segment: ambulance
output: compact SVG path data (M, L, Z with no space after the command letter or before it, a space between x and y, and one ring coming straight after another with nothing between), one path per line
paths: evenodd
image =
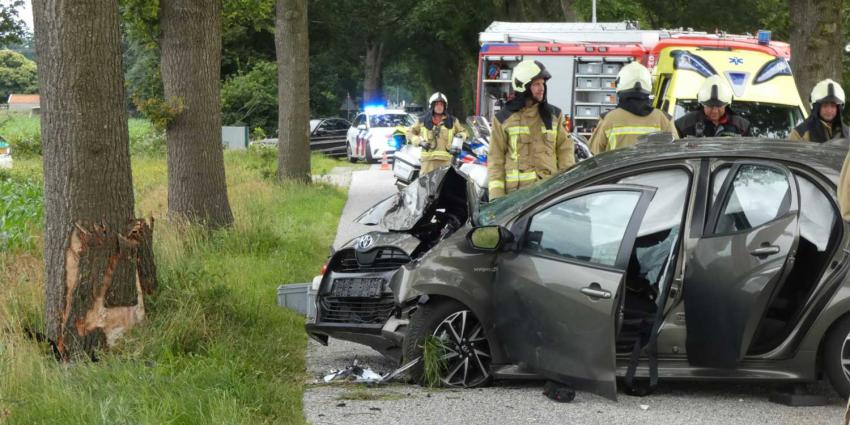
M699 109L697 94L705 78L715 74L724 77L733 89L732 110L751 122L751 137L787 138L790 132L806 115L806 108L798 93L788 61L791 49L784 43L776 43L772 46L764 43L718 37L698 37L678 37L660 41L651 51L647 61L655 63L653 77L654 96L653 105L677 119L693 110Z
M789 67L791 53L789 44L772 40L761 31L758 36L744 35L711 34L686 30L642 30L635 22L615 23L528 23L494 22L479 35L480 48L478 62L476 101L476 113L490 120L511 97L511 69L522 60L539 60L552 75L547 85L547 100L563 111L570 130L581 136L589 137L601 116L617 106L616 77L621 67L632 61L639 61L652 70L654 78L654 106L677 118L698 107L696 95L702 82L708 75L719 74L728 79L735 92L735 99L732 106L738 113L751 121L753 136L785 137L807 114L797 90Z

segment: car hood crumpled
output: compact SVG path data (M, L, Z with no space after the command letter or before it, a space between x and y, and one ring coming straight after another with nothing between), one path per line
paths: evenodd
M444 186L447 182L457 182L467 187L467 178L452 167L445 167L433 171L421 177L405 188L379 202L359 216L353 221L366 225L379 225L390 231L408 231L422 224L421 220L429 218L430 209L438 201Z

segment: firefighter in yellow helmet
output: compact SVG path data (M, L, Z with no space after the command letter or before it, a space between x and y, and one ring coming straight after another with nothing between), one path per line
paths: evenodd
M674 138L678 138L676 129L666 114L652 107L649 95L652 88L650 73L644 66L636 62L631 62L622 68L618 74L616 91L618 96L618 104L615 109L603 115L591 137L590 144L591 151L595 154L633 145L640 136L653 133L668 132L672 134Z
M689 113L678 119L674 123L680 137L708 137L737 136L746 137L750 136L750 122L737 114L729 107L733 99L733 91L726 78L718 75L713 75L705 79L698 93L698 101L702 108Z
M454 117L448 114L446 110L448 102L446 96L440 92L436 92L429 99L430 110L418 119L416 123L407 130L406 138L411 144L422 147L420 176L425 175L438 168L451 164L452 155L449 151L454 137L458 135L464 138L469 137L463 125Z
M558 108L547 103L546 94L546 82L551 76L540 61L524 60L512 69L512 88L515 96L496 114L493 125L488 157L489 199L493 200L523 187L532 185L574 165L574 146L566 131L564 116Z
M790 139L798 141L807 141L821 143L833 139L850 137L847 126L844 125L841 119L842 112L845 101L845 94L841 86L836 82L830 79L825 79L816 84L811 93L810 100L812 107L811 115L791 132Z

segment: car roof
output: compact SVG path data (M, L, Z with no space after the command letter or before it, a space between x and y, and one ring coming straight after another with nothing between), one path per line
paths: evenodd
M722 138L692 138L680 139L674 142L658 142L648 141L595 156L586 161L594 161L599 168L620 168L636 164L654 162L661 160L706 157L750 158L755 159L774 160L814 169L836 183L845 158L848 152L847 144L833 142L823 143L801 142L778 139L732 137Z
M365 112L364 113L368 116L376 115L395 114L408 114L408 113L402 110L392 109L383 109L381 110L376 110Z

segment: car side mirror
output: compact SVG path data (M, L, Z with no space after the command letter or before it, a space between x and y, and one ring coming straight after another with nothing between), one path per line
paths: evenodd
M365 124L361 124L357 126L357 129L363 131L365 131L367 128Z
M474 228L467 236L467 240L474 249L485 251L495 251L505 245L514 241L514 235L507 229L501 226L486 226Z

